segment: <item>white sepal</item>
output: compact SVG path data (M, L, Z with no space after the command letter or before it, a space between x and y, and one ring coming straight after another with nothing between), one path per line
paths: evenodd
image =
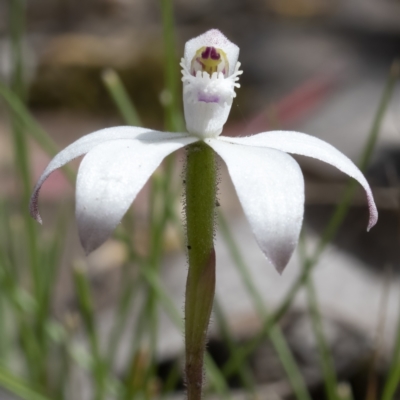
M80 166L77 179L76 198L76 215L81 243L87 254L103 243L110 235L122 218L140 190L165 157L176 150L196 141L197 138L179 136L161 141L117 140L101 144L96 147L85 156Z
M332 165L359 182L366 192L369 210L369 220L367 230L369 230L376 224L378 217L378 213L370 186L362 173L354 163L346 156L331 145L313 136L298 132L290 131L269 131L246 137L231 138L227 137L220 137L220 139L228 142L250 146L262 147L266 147L279 150L290 153L311 157Z
M68 146L60 152L52 159L39 179L33 191L30 201L30 213L33 218L42 223L41 217L38 208L38 198L41 187L50 174L74 159L85 154L98 145L104 142L121 139L139 139L143 141L150 140L155 141L178 137L182 137L183 134L154 131L147 128L124 126L103 129L84 136L79 139Z
M287 264L297 244L303 219L304 207L304 181L300 168L295 160L287 154L277 150L265 148L258 148L229 143L219 140L209 139L205 141L221 156L225 162L246 216L258 243L265 256L274 265L280 274Z
M68 146L54 157L43 172L34 189L30 201L30 213L33 218L39 222L42 223L38 208L38 198L41 187L50 174L74 159L85 154L100 143L114 139L129 138L134 138L141 134L152 131L146 128L122 126L103 129L84 136Z

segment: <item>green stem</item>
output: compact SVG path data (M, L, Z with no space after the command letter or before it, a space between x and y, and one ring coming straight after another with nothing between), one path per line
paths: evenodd
M385 382L381 399L384 400L392 400L399 385L400 377L400 317L398 320L397 331L394 350L393 351L393 355L391 364L388 375Z
M189 268L186 287L185 320L186 379L188 400L200 400L203 386L203 366L205 345L208 326L211 313L215 290L215 253L213 243L215 216L216 188L216 173L214 151L201 141L188 147L186 178L186 222Z
M307 295L309 311L311 316L314 333L316 337L319 355L321 360L321 365L325 388L326 398L329 400L337 400L337 383L334 363L331 356L329 347L326 341L322 318L319 309L316 291L311 276L309 276L306 283Z
M78 261L74 267L73 275L76 293L84 325L88 334L91 351L94 360L93 371L93 375L95 386L94 400L101 400L105 398L107 373L100 350L100 346L96 328L96 324L94 316L95 314L93 301L90 286L84 265L79 262Z

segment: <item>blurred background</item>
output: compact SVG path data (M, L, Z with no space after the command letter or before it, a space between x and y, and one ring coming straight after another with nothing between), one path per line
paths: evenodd
M114 0L0 0L0 389L0 400L184 398L182 313L187 269L182 221L181 186L184 151L169 159L142 191L113 238L86 258L80 246L74 218L74 177L79 161L52 175L41 190L40 207L45 225L39 226L26 212L32 188L53 154L81 136L106 127L128 124L163 130L183 131L179 62L185 42L211 28L219 29L240 48L243 75L224 135L239 136L275 129L298 130L329 142L362 166L371 185L380 214L378 224L367 234L368 211L362 190L333 168L297 156L306 179L306 210L301 243L282 277L268 264L254 240L222 161L220 165L218 224L216 238L217 264L217 291L206 364L207 399L396 399L400 376L400 252L400 90L397 82L400 66L393 61L400 55L400 1L396 0Z

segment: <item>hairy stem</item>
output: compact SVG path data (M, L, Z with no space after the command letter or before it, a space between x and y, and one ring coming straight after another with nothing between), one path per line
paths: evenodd
M215 292L215 255L213 243L215 216L216 188L216 173L214 151L203 142L199 142L189 146L187 156L186 183L186 224L189 267L186 290L185 315L185 339L186 361L185 370L186 374L187 396L188 400L201 400L203 381L203 362L207 331Z

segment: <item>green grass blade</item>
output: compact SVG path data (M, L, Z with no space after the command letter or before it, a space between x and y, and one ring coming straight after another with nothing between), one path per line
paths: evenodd
M175 51L174 29L173 8L173 2L170 0L160 0L161 4L163 27L163 31L165 58L165 84L166 88L165 95L166 100L164 103L166 115L165 124L166 129L170 131L182 131L186 128L183 120L181 108L181 97L179 94L179 63Z
M30 113L23 102L19 98L15 93L0 81L0 94L10 108L15 114L18 118L21 124L32 136L35 140L46 153L52 156L58 153L58 148L54 142L40 126L35 119Z
M217 298L214 298L214 307L213 309L215 318L218 325L218 328L221 335L221 338L227 346L231 354L235 354L237 347L231 334L229 328L227 321L221 306ZM243 386L247 390L253 395L255 395L255 383L252 376L250 368L244 363L238 371L239 377Z
M64 400L66 391L69 384L69 378L72 362L68 350L68 343L62 343L60 350L59 360L60 364L60 370L57 376L57 380L55 386L55 398L58 400Z
M142 126L141 121L136 109L131 101L127 92L119 76L114 69L105 69L102 74L102 79L109 93L126 123L132 126Z
M42 378L44 363L42 357L42 350L34 329L33 330L30 322L31 316L37 314L37 302L29 293L19 286L16 275L12 273L13 265L10 260L4 252L0 250L0 288L3 295L3 300L6 300L9 305L16 322L19 337L24 358L29 375L31 381L37 384Z
M59 152L57 145L41 127L30 113L22 101L18 97L16 94L0 81L0 95L5 101L17 118L20 124L26 131L48 155L52 157ZM68 179L74 183L75 173L67 166L62 169L65 173Z
M127 322L127 320L131 306L138 293L140 288L143 283L141 279L135 279L133 282L125 277L123 280L125 286L122 290L122 294L117 306L117 311L116 320L114 324L109 338L108 345L108 351L107 362L109 366L109 369L112 369L120 340Z
M399 315L395 345L392 359L390 368L383 388L382 400L392 400L399 386L400 378L400 313Z
M66 212L59 214L58 220L56 224L55 231L57 234L52 235L49 241L42 250L41 255L41 263L43 271L42 278L42 284L43 290L42 297L39 304L39 312L40 324L45 325L47 319L50 315L53 290L55 287L58 269L60 263L66 237L67 223L69 216Z
M101 356L99 342L96 329L94 305L93 304L90 286L85 268L85 266L80 263L76 263L74 267L73 273L75 288L79 304L82 317L88 336L94 363L93 368L93 376L95 383L95 400L101 400L105 398L106 394L106 371L104 363Z
M51 400L40 393L38 393L33 389L29 387L27 383L16 377L5 368L2 366L0 366L0 386L6 389L12 393L18 396L22 399L27 400Z
M31 188L30 163L30 156L28 150L28 146L23 127L14 113L11 113L15 165L21 181L22 196L21 212L24 219L24 223L27 234L27 246L29 258L29 264L34 288L35 296L39 299L41 294L40 279L40 275L36 229L34 222L30 217L28 209ZM24 103L26 96L26 90L24 76L24 68L22 50L22 42L24 34L25 22L25 1L21 0L12 0L10 10L10 22L12 53L12 72L11 87L16 96Z
M229 400L231 398L228 385L223 375L218 367L208 352L206 351L204 355L204 363L205 367L206 375L211 384L214 388L216 392L221 399Z
M165 399L167 395L171 393L174 389L179 381L181 376L181 368L178 362L176 360L173 365L167 377L164 385L162 390L161 399Z
M274 348L285 370L296 397L300 400L312 400L300 371L284 336L279 326L276 324L269 330L268 334ZM264 302L255 285L238 246L231 233L225 217L221 211L219 214L219 223L220 229L235 265L240 275L244 285L248 292L259 315L262 320L267 320L268 314ZM241 356L236 353L232 359L236 359Z
M4 295L2 292L0 295L0 358L5 364L8 359L9 347L10 343L9 342L9 337L7 329L7 322L8 318ZM0 267L1 269L1 264Z
M307 279L306 286L307 299L309 312L312 324L312 328L316 339L324 383L326 396L327 400L335 400L340 399L338 391L338 384L333 360L330 354L330 351L325 336L323 324L323 319L320 312L318 302L317 293L313 283L312 275L309 275ZM306 249L306 245L304 232L302 231L300 235L299 243L298 247L301 261L304 266L307 258Z
M312 320L313 330L317 340L319 356L320 356L326 395L328 400L337 400L337 382L335 368L325 337L322 318L319 310L316 291L312 281L312 277L310 276L307 281L306 287L307 291L308 306L310 311L310 315Z

